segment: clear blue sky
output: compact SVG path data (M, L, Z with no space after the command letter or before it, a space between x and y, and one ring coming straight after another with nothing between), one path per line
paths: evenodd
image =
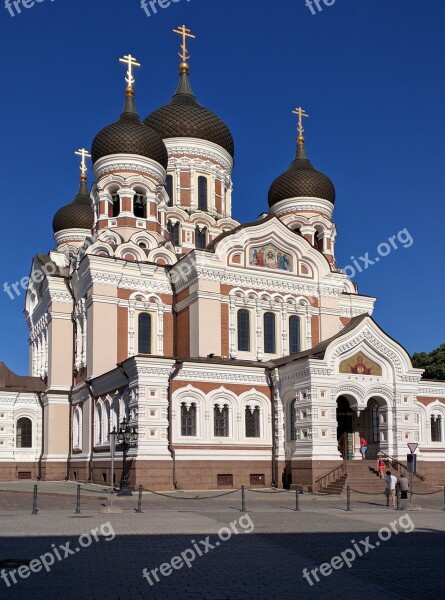
M406 227L415 241L409 249L400 248L356 277L361 293L378 297L374 316L383 328L410 351L429 351L445 341L443 250L444 196L443 192L445 63L444 41L445 3L441 0L340 0L313 16L302 0L181 0L148 19L137 0L44 0L12 18L0 0L0 43L3 83L1 121L1 197L0 358L20 374L28 372L27 331L23 315L24 295L12 301L3 290L3 281L11 283L29 274L32 256L54 247L51 224L55 211L74 197L78 183L78 163L73 151L82 146L89 147L96 132L116 119L122 110L124 67L116 61L122 54L133 53L144 66L137 74L137 108L142 117L169 100L177 83L178 41L170 29L184 23L198 35L191 47L192 85L199 100L219 114L230 125L236 144L234 215L240 222L255 219L267 206L267 191L273 179L287 168L294 155L296 129L291 110L301 104L312 117L306 122L307 149L313 164L331 177L337 188L335 219L339 233L336 252L340 267L351 262L350 256L375 255L377 246Z

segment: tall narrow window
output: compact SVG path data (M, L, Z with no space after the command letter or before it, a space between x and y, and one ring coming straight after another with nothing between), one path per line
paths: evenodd
M229 408L227 404L222 406L218 404L214 406L214 437L229 437Z
M263 321L264 347L264 352L273 354L276 353L276 338L275 315L272 313L268 312L264 314Z
M181 436L197 436L196 419L196 415L197 411L196 404L192 403L189 407L185 403L181 403Z
M17 424L16 441L16 448L32 448L32 420L26 417L18 418Z
M301 345L300 338L301 340L300 323L300 318L297 316L291 316L289 319L289 348L290 354L298 353L301 349Z
M250 315L249 311L244 309L239 309L237 315L238 344L238 351L243 351L250 352Z
M196 227L195 232L195 243L196 249L200 249L202 250L206 248L207 244L207 233L205 228L201 229L198 228L200 227Z
M180 246L179 224L178 222L174 223L173 223L169 221L167 227L171 242L174 246Z
M431 441L434 442L442 442L442 419L441 415L432 415L431 418Z
M140 194L135 194L133 200L133 210L135 217L140 218L145 218L147 217L146 212L146 197Z
M115 217L119 216L120 212L120 198L118 194L114 194L112 197L112 216Z
M314 234L314 247L321 252L323 252L323 243L322 232L319 232L317 229Z
M296 412L297 400L295 399L290 405L290 416L289 414L290 420L290 439L293 441L297 439L297 427Z
M165 184L165 188L167 192L169 199L169 205L173 205L173 176L168 174L166 180Z
M198 209L204 211L208 211L208 183L206 177L200 176L198 179Z
M138 354L151 354L152 321L151 315L147 313L141 313L138 318Z
M260 431L260 409L257 405L256 407L246 406L245 412L245 416L246 438L259 438L261 434Z

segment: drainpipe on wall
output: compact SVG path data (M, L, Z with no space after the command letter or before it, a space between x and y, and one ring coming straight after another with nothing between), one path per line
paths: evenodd
M273 380L272 373L272 369L266 367L266 374L270 391L271 391L271 401L272 423L272 487L278 487L277 478L278 480L278 470L277 457L276 440L275 429L276 425L275 420L276 415L275 402L275 386Z
M41 452L38 461L38 473L37 480L40 481L41 479L41 464L44 452L44 433L45 435L44 426L45 422L44 415L44 409L42 399L42 392L36 392L41 409L42 421L41 433L42 437L41 442Z
M172 471L173 483L174 488L177 489L176 470L176 462L175 451L173 447L172 440L173 435L172 418L172 383L174 379L177 375L181 369L183 365L183 359L176 359L175 364L172 371L169 376L168 383L168 449L172 455L173 467Z

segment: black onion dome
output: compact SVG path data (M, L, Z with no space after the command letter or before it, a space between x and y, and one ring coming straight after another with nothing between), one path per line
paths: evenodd
M296 157L289 168L273 182L269 190L268 201L270 208L282 200L298 197L315 197L324 199L334 204L336 195L335 188L329 177L315 169L310 162L307 157L303 143L299 143Z
M91 230L94 223L94 215L91 200L85 179L81 179L79 191L77 195L71 203L58 210L53 219L53 229L54 233L68 229L82 229Z
M159 163L166 169L168 162L168 155L166 147L158 133L143 123L136 112L134 102L133 93L127 93L124 110L118 121L106 127L97 134L93 142L91 154L93 163L105 156L116 154L131 154L143 156L151 159Z
M145 119L145 124L157 131L163 139L179 137L186 137L200 139L212 142L223 148L233 157L234 153L234 141L231 133L227 125L214 113L200 104L191 89L188 72L188 66L183 63L180 67L181 74L177 90L168 104L156 110Z

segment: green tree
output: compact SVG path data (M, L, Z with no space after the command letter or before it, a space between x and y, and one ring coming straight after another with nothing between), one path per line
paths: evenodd
M438 380L445 380L445 344L441 344L438 348L429 353L422 352L420 353L414 353L412 359L413 366L419 368L424 368L425 370L423 375L423 379Z

